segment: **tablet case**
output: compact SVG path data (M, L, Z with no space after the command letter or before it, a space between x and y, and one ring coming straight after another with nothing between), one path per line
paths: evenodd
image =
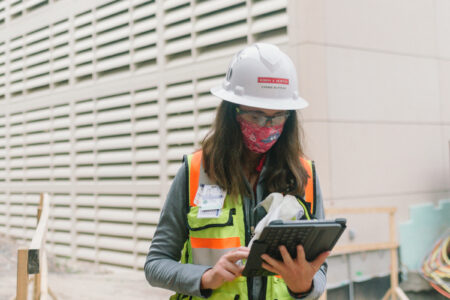
M292 221L284 222L280 220L272 221L269 225L264 228L260 238L253 243L244 269L242 275L249 277L274 275L275 274L261 267L262 262L261 255L265 253L278 260L283 260L278 249L279 245L285 245L292 258L297 257L297 251L296 247L299 243L304 247L306 259L310 261L314 260L320 253L331 250L339 239L346 227L346 219L340 218L328 221L323 220L319 221Z

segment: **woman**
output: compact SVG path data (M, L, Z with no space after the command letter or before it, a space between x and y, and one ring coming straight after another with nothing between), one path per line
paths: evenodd
M236 262L248 257L249 249L245 247L249 243L256 225L266 214L264 208L255 206L272 192L295 195L304 208L306 216L320 219L324 217L321 194L313 163L304 159L295 110L308 106L307 102L298 96L296 70L290 58L273 45L260 43L248 46L234 56L222 85L211 89L212 93L224 100L219 106L213 128L203 142L202 149L186 157L171 186L145 265L146 277L150 284L176 291L173 299L195 299L199 298L226 299L317 299L324 290L326 279L326 265L325 260L329 253L323 253L312 262L306 261L302 246L297 246L297 258L292 258L284 247L279 248L284 261L278 261L265 254L263 267L281 276L248 277L240 276L244 267Z

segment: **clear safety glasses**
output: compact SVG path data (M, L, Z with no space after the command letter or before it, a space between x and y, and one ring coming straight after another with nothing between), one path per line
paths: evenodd
M271 124L268 126L274 126L283 124L286 121L290 114L290 111L286 111L270 116L265 115L264 113L259 111L243 110L237 107L236 111L239 115L243 119L249 122L256 124L260 126L267 126L267 124Z

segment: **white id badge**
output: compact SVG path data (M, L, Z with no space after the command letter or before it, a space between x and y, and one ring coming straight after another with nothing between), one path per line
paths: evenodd
M202 196L204 184L200 184L197 191L196 195L194 199L194 204L197 206L201 206L202 198Z
M200 209L198 212L197 218L217 218L219 217L221 213L221 209L217 209L207 210Z
M201 185L202 189L201 191L201 195L200 204L201 210L217 210L222 208L226 196L226 192L218 186L216 185Z

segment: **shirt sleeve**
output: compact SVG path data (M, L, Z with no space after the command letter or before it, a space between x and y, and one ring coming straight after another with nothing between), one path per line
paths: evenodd
M205 271L212 267L192 264L180 264L181 252L188 237L187 221L188 199L187 167L184 163L179 170L172 184L163 208L161 212L160 219L147 256L144 268L147 281L153 286L171 290L182 294L200 297L205 297L210 294L210 290L200 290L201 277Z
M313 278L313 286L311 290L308 294L298 297L290 291L289 292L293 299L300 299L309 300L318 299L326 289L327 262L325 261L317 272ZM324 208L322 195L318 178L318 176L315 176L316 196L315 194L316 200L316 210L315 217L320 220L325 218Z

